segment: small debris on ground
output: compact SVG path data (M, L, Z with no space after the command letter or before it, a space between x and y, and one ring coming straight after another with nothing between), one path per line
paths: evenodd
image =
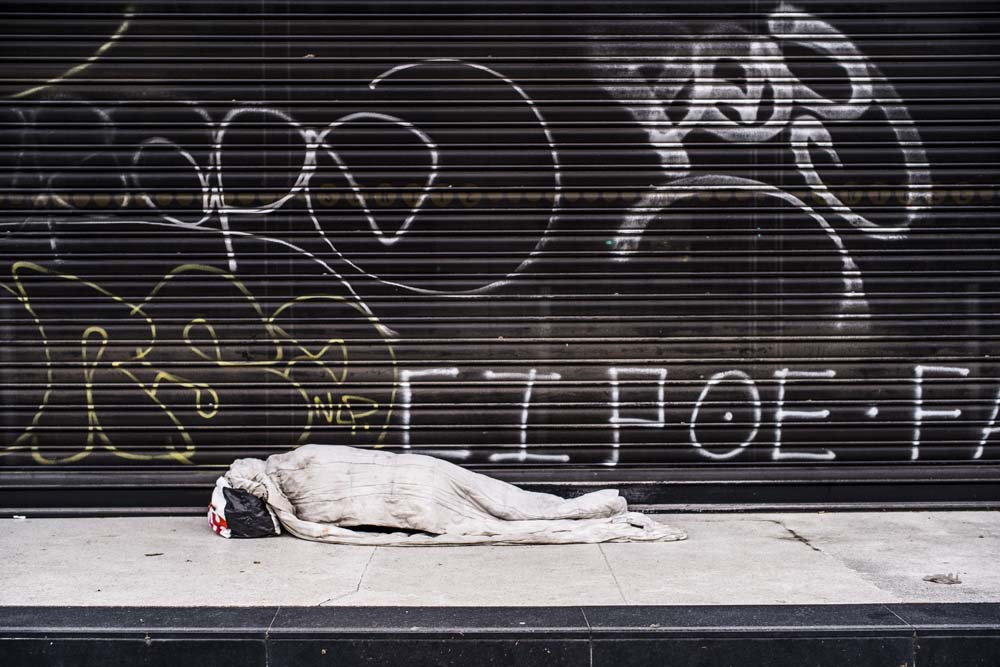
M161 552L157 552L155 553L149 553L143 554L147 557L152 557L165 555Z
M951 585L962 583L956 572L948 574L935 574L924 576L922 580L933 583Z

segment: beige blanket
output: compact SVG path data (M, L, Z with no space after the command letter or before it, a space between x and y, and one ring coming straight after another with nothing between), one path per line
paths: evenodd
M267 460L237 459L224 476L233 487L249 491L266 502L289 533L304 539L343 544L401 546L491 544L548 544L682 540L685 534L641 514L628 511L626 501L614 490L602 490L571 499L528 491L430 456L358 449L342 446L308 445L289 452L270 456ZM361 525L420 532L379 532L350 529Z

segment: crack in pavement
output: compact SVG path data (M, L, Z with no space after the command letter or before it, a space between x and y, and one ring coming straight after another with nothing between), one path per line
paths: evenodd
M357 594L360 590L367 572L376 552L379 547L373 547L368 559L365 564L354 590L331 597L318 603L317 606L323 606L331 602L335 601Z
M779 538L801 542L815 552L820 553L836 562L840 566L844 568L860 581L880 592L891 597L891 603L902 602L899 593L890 586L888 582L883 581L867 573L855 565L845 561L844 557L837 553L836 548L832 551L825 551L812 544L811 540L786 525L783 520L761 518L752 520L776 524L789 534Z
M814 551L819 553L823 553L821 549L812 544L810 540L786 525L783 521L771 519L764 520L773 523L779 526L789 534L790 538L782 538L785 539L792 539L801 543L807 546Z
M602 556L606 566L615 584L623 603L628 604L626 597L615 573L602 547L602 544L597 544L598 549Z

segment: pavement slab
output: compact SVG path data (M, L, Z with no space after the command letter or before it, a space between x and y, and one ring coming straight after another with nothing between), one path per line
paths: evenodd
M0 606L462 606L886 604L936 602L1000 602L1000 512L873 512L869 513L674 514L660 518L690 533L684 542L577 545L376 548L313 543L288 536L251 540L226 540L212 533L202 517L0 519ZM956 573L963 583L951 585L926 582L925 575Z

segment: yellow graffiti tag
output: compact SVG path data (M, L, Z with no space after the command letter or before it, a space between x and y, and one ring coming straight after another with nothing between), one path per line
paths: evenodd
M190 464L197 448L190 423L185 423L183 411L191 412L206 424L225 411L219 389L209 383L159 367L153 358L158 343L156 322L150 312L158 295L178 277L210 277L231 287L253 314L265 335L262 340L272 346L274 353L265 359L225 359L224 342L214 323L203 317L193 317L180 329L184 349L210 368L253 370L278 379L292 388L305 412L301 430L290 445L305 444L317 422L349 427L350 436L377 430L376 445L381 442L390 418L395 392L395 356L390 343L381 335L382 327L360 304L336 295L305 295L284 303L268 315L246 285L231 274L212 266L192 264L180 265L163 276L141 302L132 303L93 282L25 261L12 264L13 287L0 284L1 288L20 302L39 333L45 366L46 390L29 424L1 454L28 449L35 461L42 464L64 464L80 461L99 448L121 458L143 461L166 460ZM70 368L75 364L55 359L53 352L57 345L47 332L49 322L32 300L28 278L45 278L85 287L100 301L113 303L123 308L129 322L139 324L143 333L135 347L122 358L108 359L114 340L111 323L84 323L79 344L79 362L86 414L86 436L78 451L62 456L47 455L43 449L43 421L54 392L70 383L57 383L57 368ZM391 393L387 403L355 393L332 392L324 387L346 385L350 370L348 344L343 337L329 337L311 348L291 335L277 321L295 305L309 302L345 306L364 318L378 332L392 370ZM96 392L100 387L97 373L106 371L133 387L168 419L175 436L168 435L161 454L128 451L102 422ZM324 381L307 385L296 379L295 369L304 367L320 374ZM167 385L188 398L180 403L174 394L163 392Z

